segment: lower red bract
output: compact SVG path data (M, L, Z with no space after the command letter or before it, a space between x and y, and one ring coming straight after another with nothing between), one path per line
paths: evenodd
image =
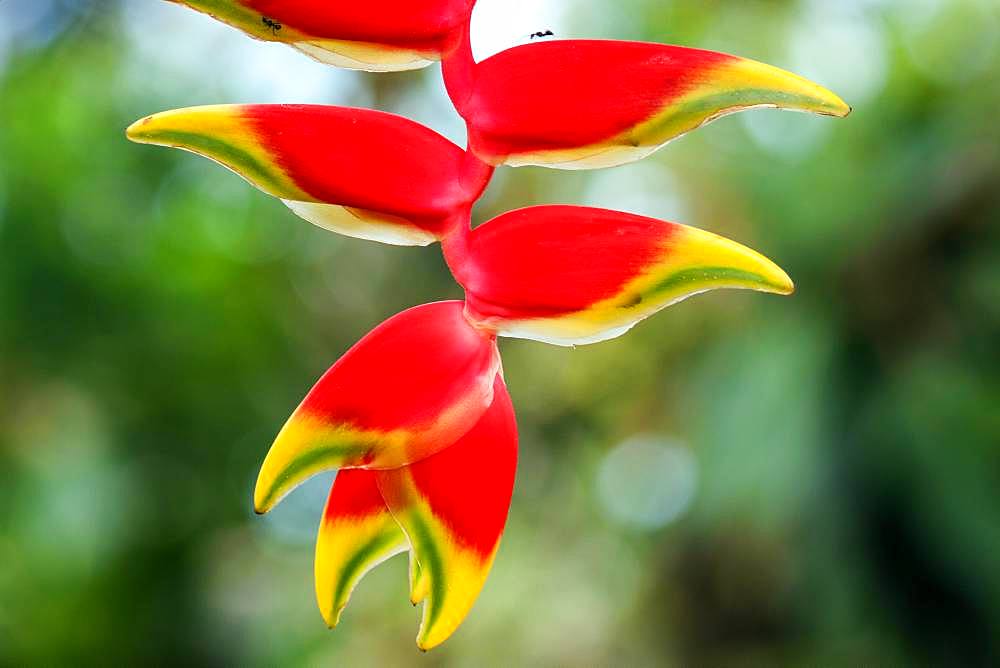
M676 226L650 218L602 209L568 206L542 206L518 210L503 215L473 230L470 234L462 281L467 290L470 304L483 315L544 317L582 310L597 302L615 296L624 285L662 257L664 245Z
M494 337L473 328L464 317L462 301L431 303L410 309L389 319L357 343L323 376L303 402L302 410L329 422L346 422L359 428L383 430L407 429L432 423L445 411L457 404L482 382L482 376L494 368L498 354Z
M329 501L326 507L325 517L328 521L337 518L368 517L385 509L385 504L377 486L374 472L358 469L345 469L338 472L332 488Z
M435 516L447 525L456 539L486 558L491 555L504 529L512 494L517 461L517 435L515 417L510 397L502 381L498 377L494 387L494 402L473 429L453 445L428 459L410 465L410 474L419 492L429 504Z

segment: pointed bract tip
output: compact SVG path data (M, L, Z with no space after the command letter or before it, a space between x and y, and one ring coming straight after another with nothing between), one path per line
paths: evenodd
M737 242L703 230L684 226L685 234L672 242L673 252L679 257L684 258L684 263L692 273L685 278L693 284L700 283L697 287L706 289L719 288L741 288L782 295L791 295L795 289L793 281L783 269L767 257Z
M128 126L125 131L126 137L131 141L138 143L146 143L143 133L143 128L149 124L152 120L154 116L146 116Z
M426 628L421 628L416 639L416 644L419 650L423 652L427 652L437 647L450 638L456 629L454 628L446 632L441 632L441 629L436 629L432 627Z
M283 426L266 455L259 471L254 490L254 509L259 514L265 514L280 502L283 498L300 484L312 476L325 470L339 468L343 461L326 457L321 440L317 446L316 438L315 422L302 418L297 410Z
M268 494L258 481L258 483L254 491L254 512L258 515L265 515L273 508L274 503L268 499Z
M168 132L186 131L193 129L201 119L207 116L205 112L211 109L218 109L222 106L213 105L204 107L196 107L168 110L148 115L131 124L126 130L126 136L131 140L138 143L160 143L168 145L174 145L163 140L163 133Z
M852 109L840 96L828 89L806 78L774 66L748 59L735 58L725 70L719 72L719 85L734 90L742 90L745 97L743 107L770 106L842 118L849 115Z
M222 104L198 106L168 110L149 115L131 124L126 130L126 137L134 142L186 148L194 148L191 142L198 143L197 137L216 137L233 133L239 129L233 124L239 117L241 105Z
M428 586L425 582L421 581L421 583L413 588L410 593L410 601L413 606L417 606L426 599L428 591Z
M279 457L285 453L272 446L267 455L259 471L254 490L254 511L259 515L265 515L280 502L282 498L308 476L301 473L298 477L291 476L288 469L294 465L294 457ZM279 438L275 443L280 442L280 433Z
M826 106L829 110L828 112L820 111L819 113L828 115L839 118L845 118L853 112L853 108L838 95L827 89L820 87L827 95L827 102Z
M338 626L344 607L341 607L335 610L331 609L321 609L321 614L325 623L329 630L333 630Z
M791 278L782 269L783 280L781 289L775 290L775 293L783 296L789 296L795 293L796 288Z

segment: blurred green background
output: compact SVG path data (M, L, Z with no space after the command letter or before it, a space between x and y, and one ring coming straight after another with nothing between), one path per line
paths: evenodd
M739 292L711 293L672 307L613 342L567 350L521 341L503 341L506 374L520 419L521 460L509 525L491 578L470 618L447 644L423 656L412 645L419 617L407 602L405 558L394 559L363 580L337 631L327 631L312 599L312 547L331 474L311 481L266 518L253 517L249 500L256 470L279 426L322 371L377 322L416 303L460 296L435 249L395 248L339 237L308 225L225 170L188 154L127 143L122 130L134 119L167 108L222 102L325 102L402 112L462 142L464 130L443 94L438 70L379 76L327 69L281 46L257 43L196 13L159 0L0 0L0 664L421 665L996 665L1000 660L1000 13L996 0L586 0L480 1L474 38L480 58L535 32L672 42L727 51L781 65L827 84L855 106L845 122L761 110L721 120L637 164L597 173L502 169L476 211L477 221L526 204L563 202L599 205L685 222L729 236L772 256L798 283L791 299Z

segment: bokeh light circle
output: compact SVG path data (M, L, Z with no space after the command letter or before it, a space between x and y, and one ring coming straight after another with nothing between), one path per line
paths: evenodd
M646 530L652 530L664 527L682 515L690 505L697 488L697 462L689 450L677 442L649 436L629 439L609 452L600 464L596 481L598 499L609 517L626 526Z

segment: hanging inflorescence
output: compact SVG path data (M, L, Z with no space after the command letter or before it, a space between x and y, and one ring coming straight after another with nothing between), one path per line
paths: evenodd
M561 345L592 343L618 336L648 316L690 295L716 288L744 288L781 294L792 293L793 283L777 265L749 248L703 230L616 211L569 205L531 207L509 212L471 230L471 211L498 166L538 165L569 170L610 167L643 158L673 139L723 115L754 107L776 107L842 117L851 110L838 96L812 82L769 65L724 54L661 44L599 40L533 40L477 63L473 59L469 26L474 0L372 0L363 4L314 0L182 0L186 4L263 40L283 42L330 65L373 71L415 69L440 60L448 96L468 127L466 151L428 128L399 116L372 110L316 105L221 105L168 111L145 118L127 129L131 140L186 149L225 165L315 225L349 236L407 246L440 242L447 265L465 292L465 300L418 305L385 321L349 350L318 382L282 428L263 463L254 494L255 511L265 513L298 484L320 471L339 469L321 524L316 549L316 592L323 618L334 627L354 587L366 571L394 554L409 551L411 601L424 604L417 646L427 650L448 638L467 615L483 585L499 545L512 494L517 456L517 431L496 342L498 336L520 337Z

